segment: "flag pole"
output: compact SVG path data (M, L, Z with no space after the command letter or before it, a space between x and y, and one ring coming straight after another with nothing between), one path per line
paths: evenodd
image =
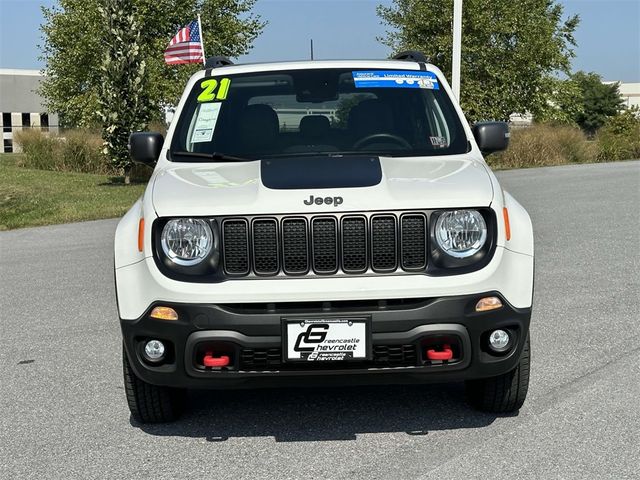
M197 17L198 21L198 25L202 55L202 62L204 66L206 63L206 58L203 39L203 38L200 13Z
M460 102L460 82L461 60L462 25L462 16L463 0L454 0L453 25L453 38L452 61L452 90L456 99Z

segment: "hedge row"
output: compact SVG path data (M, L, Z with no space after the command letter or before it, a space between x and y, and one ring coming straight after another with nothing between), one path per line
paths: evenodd
M591 139L587 138L579 128L565 125L535 124L529 127L512 129L510 146L508 150L488 157L488 161L491 166L498 169L519 168L624 160L640 158L640 119L635 111L626 111L615 117L611 117L605 126ZM17 132L15 140L22 148L25 154L20 162L22 166L35 169L104 174L117 176L123 173L111 167L102 152L102 140L98 134L90 131L72 130L59 135L44 133L34 129ZM141 180L148 178L149 169L140 166L135 169L134 176Z

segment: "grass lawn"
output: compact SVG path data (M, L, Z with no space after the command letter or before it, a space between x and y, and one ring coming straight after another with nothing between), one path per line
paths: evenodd
M109 176L92 174L59 172L29 169L16 166L19 154L0 154L0 230L117 217L124 214L144 191L145 184L124 185L112 183Z

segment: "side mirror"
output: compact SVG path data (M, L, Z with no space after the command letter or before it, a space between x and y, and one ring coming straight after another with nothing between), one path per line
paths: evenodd
M473 127L473 134L479 148L483 154L489 154L507 149L510 135L507 123L503 122L478 122Z
M129 149L131 156L135 162L141 163L152 167L157 161L161 151L164 141L162 134L155 132L133 132L129 138Z

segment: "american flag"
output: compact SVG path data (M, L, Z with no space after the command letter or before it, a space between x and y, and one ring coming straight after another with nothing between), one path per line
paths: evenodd
M195 19L179 31L171 40L168 46L165 50L164 55L165 62L170 65L195 63L199 63L203 61L204 54L200 34L199 22Z

